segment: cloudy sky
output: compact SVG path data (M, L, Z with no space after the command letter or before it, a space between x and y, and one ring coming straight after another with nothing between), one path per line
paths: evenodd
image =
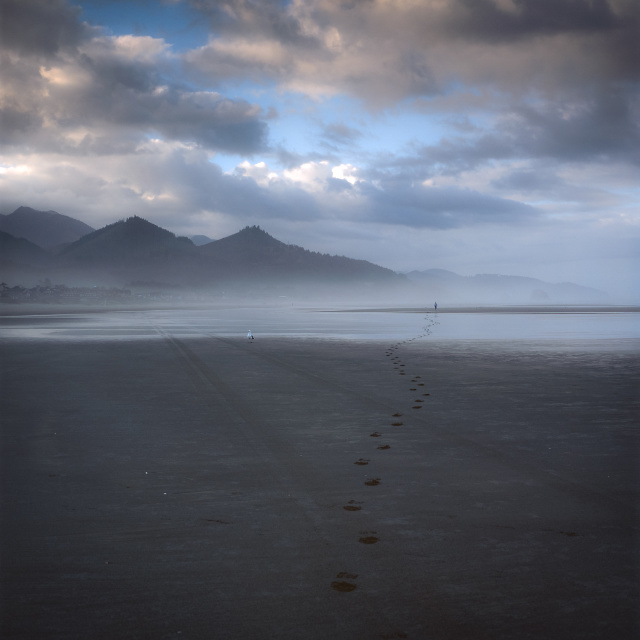
M255 223L282 241L318 251L366 259L398 271L444 267L461 274L496 273L577 282L632 296L639 301L640 245L640 2L631 0L2 0L0 47L0 214L24 205L74 216L97 228L135 214L181 235L204 234L218 239Z

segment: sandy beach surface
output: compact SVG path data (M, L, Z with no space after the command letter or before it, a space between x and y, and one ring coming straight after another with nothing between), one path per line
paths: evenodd
M344 332L261 332L257 319L234 333L217 329L214 318L141 313L120 314L112 323L77 315L5 318L1 340L1 636L24 639L386 639L630 639L640 637L638 477L640 348L637 340L448 339L413 317L386 335L343 337Z

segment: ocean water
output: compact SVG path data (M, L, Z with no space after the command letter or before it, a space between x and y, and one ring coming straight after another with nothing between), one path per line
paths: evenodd
M596 312L590 311L507 312L499 309L479 312L418 312L414 310L350 310L310 308L262 307L221 308L210 307L182 309L127 311L107 311L95 313L0 316L0 338L44 339L49 340L115 340L160 338L164 332L182 336L200 336L215 335L244 338L250 329L257 340L272 336L306 338L376 340L404 340L418 337L433 340L545 340L557 343L576 341L620 341L640 347L640 313L604 308Z

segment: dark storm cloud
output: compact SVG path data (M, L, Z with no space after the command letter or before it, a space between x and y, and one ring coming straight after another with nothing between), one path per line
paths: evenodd
M325 127L322 133L325 139L341 145L354 143L363 136L362 132L357 129L353 128L341 123L334 123L326 126Z
M608 0L591 0L587 2L576 0L514 0L511 6L498 3L493 0L460 0L456 3L451 3L452 9L448 19L450 29L457 34L489 42L514 40L542 35L573 32L594 32L609 31L623 27L620 16L616 15Z
M208 14L216 37L208 45L185 56L188 67L214 79L243 75L262 81L274 80L295 90L324 93L345 92L362 99L370 108L382 108L409 98L445 95L461 85L487 87L515 95L536 91L559 95L580 93L585 85L595 84L603 88L610 82L636 80L640 69L640 4L635 0L430 0L417 3L371 1L363 2L324 2L319 0L299 3L233 1L208 3L204 0L194 3Z
M256 218L290 220L313 220L321 217L321 207L314 197L302 189L295 187L284 187L266 188L260 185L253 179L244 175L240 168L233 174L224 173L219 166L207 161L203 162L185 155L180 151L175 151L168 158L150 157L144 171L152 174L154 183L158 185L167 185L184 206L182 211L175 213L175 226L180 225L180 218L185 212L201 210L218 212L244 221L255 220Z
M0 4L0 42L3 50L25 55L53 56L62 50L72 49L88 37L90 30L79 21L80 9L69 5L65 0L3 0Z
M512 122L504 124L507 135L512 139L515 153L537 157L549 157L572 161L603 160L623 160L640 164L640 92L633 92L613 86L610 91L598 93L593 99L570 103L556 103L537 108L529 105L522 105L514 113Z
M208 19L210 27L213 33L238 34L243 34L249 31L255 35L272 38L286 45L317 50L319 46L318 40L304 32L299 20L293 15L286 11L286 4L280 0L187 0L191 6L204 14Z
M261 119L261 111L243 100L231 100L209 92L190 91L179 85L165 84L154 68L129 62L122 62L109 57L95 58L83 56L82 65L91 72L92 80L83 90L78 90L67 96L65 113L72 114L74 122L87 124L100 122L108 124L115 120L121 127L135 127L141 131L155 132L164 138L196 143L210 149L235 153L253 153L266 148L267 126Z
M2 143L36 150L83 154L109 151L110 145L94 144L109 137L120 150L135 137L142 142L148 134L201 145L210 150L249 154L265 149L267 142L267 128L260 109L242 100L233 100L211 92L198 92L172 79L177 73L163 54L163 44L148 38L134 44L104 37L80 24L77 11L62 1L10 0L3 4L3 27L8 37L1 42L0 64L5 80L0 101L0 114L3 124ZM83 127L88 131L83 140L70 139L68 133Z
M384 190L359 183L359 190L367 199L368 218L375 222L421 228L448 229L489 224L501 224L518 225L533 221L538 215L536 208L514 201L486 195L470 189L428 187L420 185L404 188L399 184L394 188L387 184Z
M511 172L500 178L492 181L492 185L500 189L516 190L531 193L548 191L552 189L556 190L565 187L565 183L549 170L537 168L536 170L519 170Z
M550 160L554 162L616 162L640 164L640 93L632 87L615 87L607 92L596 92L579 100L518 104L500 114L493 126L485 130L470 130L467 135L441 139L437 144L417 146L414 153L394 158L382 157L370 175L383 180L385 175L398 174L415 177L419 176L456 175L496 161L529 160Z
M604 79L627 78L635 76L640 70L640 49L637 35L640 30L640 4L635 0L514 0L510 6L491 0L461 0L450 4L451 11L446 20L449 32L453 36L492 45L504 43L516 44L521 41L537 38L547 38L551 47L557 46L557 37L562 36L566 41L585 38L584 42L596 47L599 60L592 67L593 76ZM558 56L563 51L559 47Z

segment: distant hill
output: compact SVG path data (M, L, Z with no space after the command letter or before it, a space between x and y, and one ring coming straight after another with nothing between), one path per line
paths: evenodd
M91 227L80 221L65 215L60 214L54 211L40 211L22 205L9 215L0 215L0 230L10 234L17 238L23 238L43 248L48 249L60 244L72 242L95 230Z
M178 238L172 233L139 217L135 216L107 226L84 236L66 247L60 252L58 262L68 264L74 263L90 266L110 266L137 265L180 257L195 250L193 243L188 238Z
M190 236L189 239L197 246L201 246L205 244L207 244L214 241L213 239L205 235L193 235L195 236Z
M430 269L425 271L413 271L406 274L408 278L420 288L427 295L442 303L497 304L540 304L544 303L573 304L585 304L606 303L608 297L605 292L571 283L551 283L528 277L485 274L470 276L462 276L447 270L437 269Z
M106 226L85 236L62 249L54 260L55 267L64 273L67 280L77 280L80 275L83 282L89 277L91 281L100 281L109 284L126 284L132 281L157 282L174 285L186 285L193 274L193 263L197 258L194 244L187 238L176 237L173 233L136 216Z
M97 283L162 287L177 287L229 294L304 295L321 292L330 295L347 292L355 298L383 287L400 287L409 285L405 277L370 262L308 251L300 247L283 243L256 226L248 227L228 237L197 246L189 238L182 238L135 215L88 234L60 250L53 258L54 277L68 284Z
M10 284L30 285L32 286L47 276L50 263L50 255L46 250L23 238L17 238L6 232L0 231L0 281Z
M0 263L4 265L19 266L35 266L47 264L50 260L49 253L37 245L23 238L19 238L0 230Z
M405 278L390 270L366 261L309 251L298 246L286 244L274 238L257 226L243 228L240 232L197 248L198 252L207 262L219 272L224 272L227 278L235 280L267 280L321 282L339 285L356 281L363 285L367 283L406 284Z
M61 250L53 259L55 271L65 283L103 282L107 284L169 286L204 290L226 295L246 294L293 295L306 295L312 291L332 295L349 290L354 297L386 287L407 286L407 279L394 272L366 261L313 252L277 240L258 227L248 227L228 237L197 246L188 238L182 238L143 219L135 216L90 233Z
M299 299L326 296L326 301L340 297L343 301L410 302L449 304L595 304L608 302L603 292L569 283L554 284L531 278L493 275L462 276L446 270L413 271L405 276L367 261L315 252L279 241L257 226L247 227L228 237L200 244L174 234L137 216L121 220L97 230L54 212L40 212L22 206L9 216L2 216L2 223L29 230L31 237L41 237L42 229L57 229L57 236L50 230L47 252L32 241L8 232L0 233L0 279L8 283L30 286L45 278L57 283L73 286L109 286L191 290L224 297L247 296L254 300L293 296ZM62 227L83 235L70 242L62 241Z

